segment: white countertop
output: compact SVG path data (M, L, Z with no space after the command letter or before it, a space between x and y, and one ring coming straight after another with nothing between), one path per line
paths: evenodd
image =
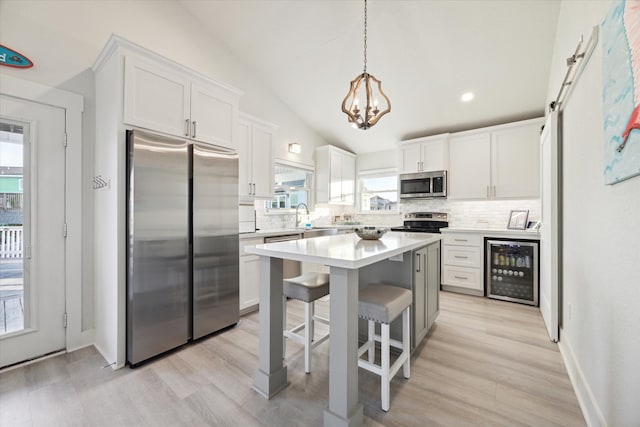
M246 252L258 255L315 263L344 268L357 269L394 256L428 245L441 239L441 235L437 234L396 232L388 232L380 240L364 240L353 234L346 234L318 237L314 238L272 243L245 247Z
M487 237L501 237L535 240L540 240L540 234L538 230L525 230L501 229L477 228L466 228L450 227L440 229L441 233L474 233L483 235Z

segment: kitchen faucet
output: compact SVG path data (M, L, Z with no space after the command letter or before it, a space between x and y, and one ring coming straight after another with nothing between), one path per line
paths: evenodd
M307 215L310 213L308 207L305 203L299 203L296 207L296 228L299 227L300 221L299 212L299 208L302 206L304 206Z

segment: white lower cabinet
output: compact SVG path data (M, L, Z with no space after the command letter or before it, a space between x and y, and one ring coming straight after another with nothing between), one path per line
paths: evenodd
M252 239L240 239L239 276L239 285L240 309L241 315L258 308L259 300L260 257L255 255L244 253L244 247L256 245L264 243L263 238L256 238Z
M443 252L442 263L442 284L444 288L449 287L454 287L475 295L484 295L483 268L483 239L482 235L476 234L465 234L461 233L449 234L443 233L442 248Z

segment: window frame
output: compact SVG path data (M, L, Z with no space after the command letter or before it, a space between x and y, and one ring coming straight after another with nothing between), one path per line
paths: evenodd
M397 168L382 168L380 169L362 170L357 172L357 213L365 215L397 215L400 211L400 204L398 180L399 172ZM396 196L397 200L396 209L392 210L383 210L377 211L367 210L363 210L362 203L362 189L363 179L381 177L386 177L388 176L394 176L396 181Z
M315 196L314 192L315 184L315 166L309 164L278 158L273 160L273 181L275 181L275 169L277 165L285 167L294 168L306 171L311 174L310 179L311 182L306 184L308 185L302 188L308 189L309 194L308 201L309 199L308 207L311 212L315 203ZM267 207L266 204L272 202L276 196L274 187L272 198L263 200L263 207L266 215L289 215L295 212L296 208L277 208Z

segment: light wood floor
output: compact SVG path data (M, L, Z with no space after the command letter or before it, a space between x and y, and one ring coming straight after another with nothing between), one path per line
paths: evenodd
M319 346L313 354L311 374L305 376L302 345L288 343L286 360L291 385L269 402L251 390L253 373L257 365L257 312L242 318L237 327L183 348L139 368L113 371L92 347L5 372L0 375L0 426L51 426L55 425L122 426L320 426L328 397L328 352L330 341ZM585 426L557 346L548 340L539 311L528 306L442 292L441 311L431 334L413 354L410 380L398 375L392 382L390 412L380 411L379 378L360 369L359 389L367 426ZM302 320L303 306L295 300L288 303L290 325ZM328 302L318 304L317 312L326 314Z

